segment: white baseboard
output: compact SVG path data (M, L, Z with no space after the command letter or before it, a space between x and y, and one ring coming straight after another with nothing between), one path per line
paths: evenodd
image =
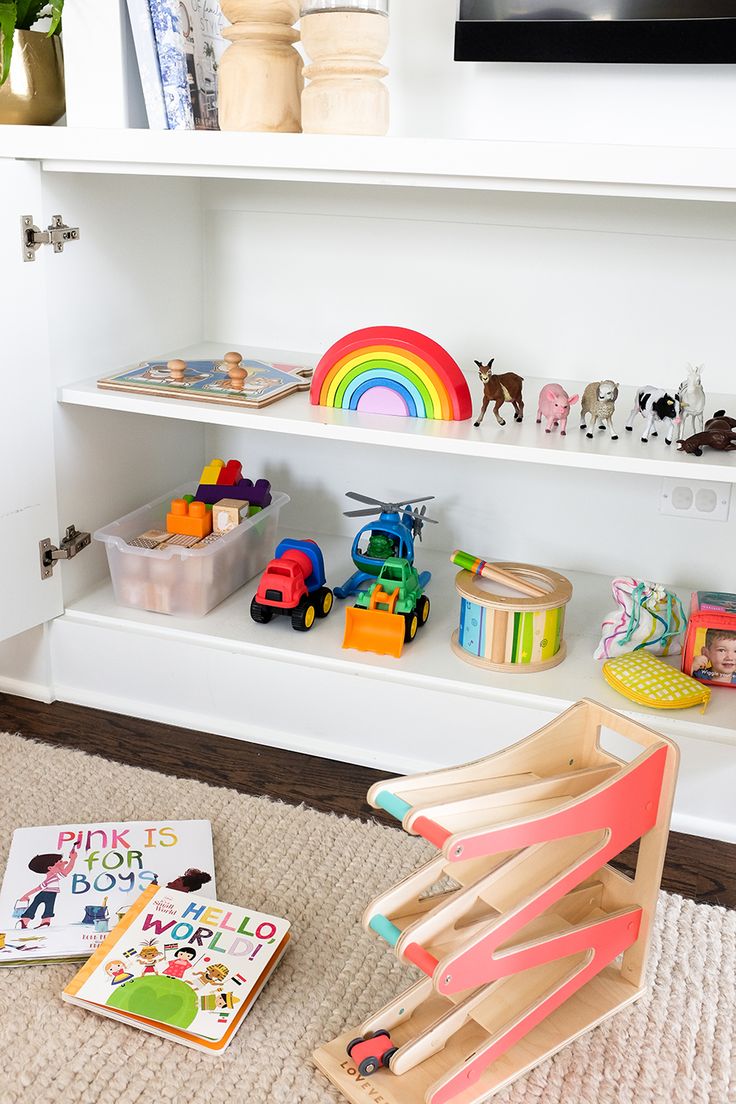
M55 696L47 685L0 675L0 693L27 698L49 704L55 700Z

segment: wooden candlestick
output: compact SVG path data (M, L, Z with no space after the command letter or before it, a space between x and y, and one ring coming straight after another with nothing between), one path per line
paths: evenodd
M218 72L218 107L219 125L222 130L272 132L300 132L301 126L302 59L292 45L300 38L293 26L299 16L299 0L221 0L222 12L232 25L221 32L231 43L222 56Z
M389 92L381 80L389 71L380 61L388 45L389 31L388 17L378 12L354 11L322 11L303 15L300 23L303 46L311 61L303 73L310 80L302 95L302 127L305 132L316 133L383 135L389 130Z

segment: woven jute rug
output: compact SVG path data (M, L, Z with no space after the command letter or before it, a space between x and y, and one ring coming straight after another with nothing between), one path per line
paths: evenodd
M3 870L12 829L24 825L154 818L209 818L213 825L219 898L290 918L294 942L225 1055L213 1058L62 1003L59 993L76 968L67 964L0 970L0 1103L70 1104L149 1104L198 1101L223 1104L326 1104L341 1099L309 1062L313 1049L378 1008L412 980L382 944L363 933L359 920L365 903L428 856L427 846L397 829L365 824L107 761L75 751L49 747L11 735L0 735L0 862ZM654 939L649 994L539 1067L493 1099L500 1104L726 1104L736 1099L736 913L662 893Z

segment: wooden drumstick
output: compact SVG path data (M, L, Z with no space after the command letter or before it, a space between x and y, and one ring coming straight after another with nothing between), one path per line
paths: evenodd
M544 598L548 596L548 592L535 584L529 582L514 574L460 550L455 550L450 557L450 561L461 568L475 574L507 586L512 589L531 597Z

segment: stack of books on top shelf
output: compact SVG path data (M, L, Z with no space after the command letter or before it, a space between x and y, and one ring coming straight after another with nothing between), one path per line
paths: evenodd
M218 0L127 0L128 9L150 129L218 130L217 99L217 71L222 54L228 43L220 34L225 21L220 10Z

